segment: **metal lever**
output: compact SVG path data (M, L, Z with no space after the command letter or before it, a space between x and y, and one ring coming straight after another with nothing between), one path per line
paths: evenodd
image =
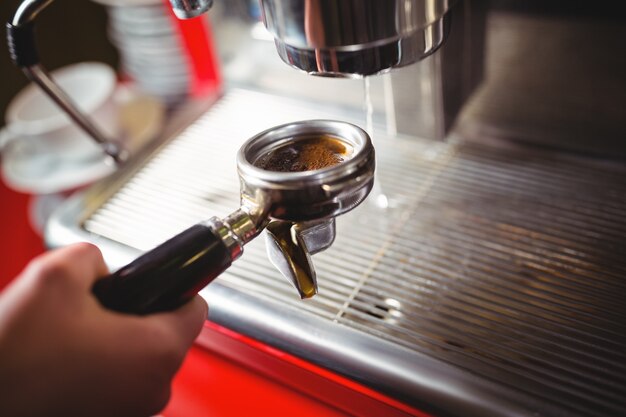
M73 101L51 77L45 69L40 65L34 35L34 18L54 0L24 0L18 7L12 19L7 25L7 39L9 51L13 62L22 69L26 76L37 85L85 132L100 145L105 153L117 164L124 162L128 157L128 152L118 143L110 139L94 124L90 118L79 109Z

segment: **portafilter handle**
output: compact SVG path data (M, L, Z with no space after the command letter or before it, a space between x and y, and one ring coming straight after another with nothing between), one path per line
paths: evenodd
M174 309L185 303L223 272L242 254L244 244L256 236L259 231L244 211L239 210L224 220L215 217L191 227L141 256L112 274L97 280L91 291L105 308L120 312L138 314L146 314Z
M128 158L128 153L119 143L108 138L93 122L90 118L79 109L73 101L51 77L44 67L40 64L36 46L34 30L35 17L49 5L54 0L24 0L18 7L11 21L6 24L7 30L7 38L9 53L14 63L24 72L27 77L37 85L85 132L100 145L103 150L115 163L120 164Z
M219 237L206 225L195 225L128 264L109 276L99 279L92 288L92 292L104 307L118 312L138 314L146 314L175 309L189 300L201 289L209 283L231 265L232 259L227 248Z

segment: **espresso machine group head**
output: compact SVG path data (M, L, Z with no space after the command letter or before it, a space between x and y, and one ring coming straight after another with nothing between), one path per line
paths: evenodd
M361 77L376 74L417 62L436 51L446 38L449 22L448 11L451 5L450 0L281 0L260 0L264 24L274 38L278 54L285 63L309 74L338 77ZM180 18L192 18L208 10L212 6L213 0L196 0L190 1L170 0L175 14Z

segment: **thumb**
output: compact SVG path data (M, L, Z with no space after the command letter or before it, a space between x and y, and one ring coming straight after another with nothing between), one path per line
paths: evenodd
M108 274L108 269L104 261L100 250L94 245L87 243L77 243L65 247L53 250L39 256L30 263L24 272L24 275L31 277L51 278L68 283L83 288L90 288L98 278Z

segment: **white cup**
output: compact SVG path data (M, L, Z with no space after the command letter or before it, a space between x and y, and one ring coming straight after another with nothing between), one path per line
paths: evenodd
M93 158L103 153L100 146L79 127L38 87L32 83L16 95L9 105L5 115L6 127L0 133L0 143L1 147L18 146L22 154L31 154L36 157L46 153L67 160L81 160ZM83 111L109 138L118 139L119 125L114 94L117 83L115 71L103 63L87 62L71 65L51 72L52 77L69 96L79 109Z

